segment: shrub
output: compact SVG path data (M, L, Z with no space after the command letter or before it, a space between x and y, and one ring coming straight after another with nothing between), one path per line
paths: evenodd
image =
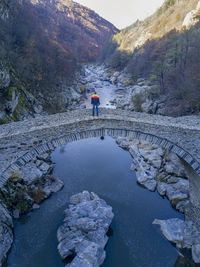
M137 112L142 112L142 107L141 107L144 101L144 95L140 94L135 95L132 99L132 101L134 106L134 110Z
M45 194L42 188L43 187L38 187L38 189L32 191L31 196L36 203L40 203L43 199L44 201L45 195Z
M124 86L127 87L131 85L132 85L133 81L130 79L126 79L123 83Z

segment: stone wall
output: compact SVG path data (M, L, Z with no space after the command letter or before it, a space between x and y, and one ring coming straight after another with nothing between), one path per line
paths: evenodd
M123 136L129 136L135 139L146 140L152 143L168 149L176 153L181 158L189 164L198 175L199 179L200 171L200 118L197 116L190 116L178 118L173 118L119 110L104 109L100 109L100 117L91 117L91 110L81 110L36 118L32 120L27 120L0 126L0 187L3 185L13 172L17 171L20 167L33 159L38 155L46 151L52 151L58 146L81 139L106 135L114 137Z

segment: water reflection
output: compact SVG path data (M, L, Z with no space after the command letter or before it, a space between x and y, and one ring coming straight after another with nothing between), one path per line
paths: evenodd
M52 159L55 165L54 174L61 178L65 183L63 190L55 194L48 200L42 204L40 209L21 219L15 223L15 241L6 266L13 267L42 267L46 266L51 267L60 267L65 265L61 260L57 250L56 230L62 224L63 212L68 204L68 200L71 195L79 192L85 190L93 191L108 202L113 208L115 216L112 225L113 234L110 238L106 248L107 256L105 261L102 267L120 267L163 266L167 267L178 266L183 266L176 249L166 240L161 235L158 227L152 225L152 221L156 218L161 219L165 219L175 217L183 218L183 215L172 209L168 200L161 198L157 193L153 193L137 185L135 175L130 169L132 160L129 153L118 147L113 139L106 137L103 141L99 138L95 138L73 142L55 150L52 154Z

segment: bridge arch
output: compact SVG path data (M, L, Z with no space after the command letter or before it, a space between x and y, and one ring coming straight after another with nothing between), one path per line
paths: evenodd
M200 129L199 124L195 121L190 121L180 118L179 119L124 111L120 110L114 110L102 109L98 119L91 117L91 110L76 111L37 118L31 121L18 122L4 126L0 126L0 150L6 155L7 151L10 150L12 164L6 166L4 170L0 175L0 188L4 185L11 175L27 163L44 153L53 151L57 147L68 143L74 141L87 138L104 136L119 137L130 137L133 139L145 140L152 144L155 144L175 153L186 163L191 167L195 174L191 176L190 183L190 194L200 204L200 196L199 192L200 184L200 147L199 143L200 133ZM13 133L13 127L15 130Z
M12 173L18 170L23 166L32 160L46 152L52 152L56 148L71 142L83 139L91 138L95 137L108 136L115 138L120 137L127 137L133 140L147 141L148 142L159 146L173 152L179 156L183 160L188 163L197 174L200 175L199 167L199 163L192 157L192 155L180 147L168 140L167 139L155 136L155 135L143 133L138 131L123 129L114 129L110 128L108 129L102 128L90 130L83 131L79 131L68 134L57 138L53 138L52 140L40 145L35 146L29 151L19 158L6 169L2 175L1 186L9 179Z

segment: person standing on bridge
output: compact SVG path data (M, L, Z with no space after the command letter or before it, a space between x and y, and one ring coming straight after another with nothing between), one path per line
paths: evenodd
M96 114L98 117L98 107L100 104L100 99L97 93L95 91L91 98L91 103L93 106L92 114L94 117L95 113L95 109L96 110Z

